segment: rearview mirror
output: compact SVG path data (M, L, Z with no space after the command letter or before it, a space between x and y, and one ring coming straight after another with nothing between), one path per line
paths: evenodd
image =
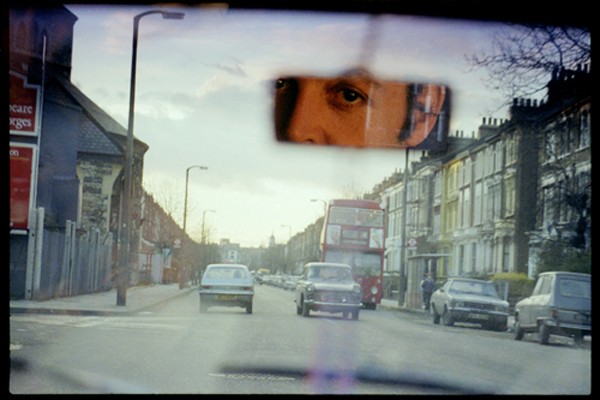
M274 122L275 134L278 141L311 144L356 147L409 148L440 151L445 149L448 134L450 93L445 85L402 82L381 80L362 70L329 77L291 76L281 76L274 82Z

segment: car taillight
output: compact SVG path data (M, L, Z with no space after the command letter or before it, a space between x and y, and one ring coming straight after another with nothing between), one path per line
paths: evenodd
M210 286L206 285L202 285L201 289L202 288L204 290L210 290L211 288Z
M242 287L242 290L247 291L249 291L253 289L250 287Z

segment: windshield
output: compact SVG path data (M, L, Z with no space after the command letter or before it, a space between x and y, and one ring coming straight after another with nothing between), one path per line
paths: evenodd
M331 213L329 223L336 224L355 226L378 227L383 227L383 212L379 210L364 210L348 208L332 207L330 211Z
M457 293L484 296L499 297L497 292L493 284L485 282L459 281L455 281L450 285L449 290L450 292Z
M381 256L378 254L361 253L353 252L329 250L326 261L338 263L343 263L352 266L352 272L354 275L365 276L378 276L380 272L381 262Z
M351 0L315 6L310 2L126 2L36 3L23 0L8 3L4 26L9 84L9 145L5 196L9 204L8 273L11 394L366 394L587 394L591 392L591 331L576 326L563 331L519 325L516 304L531 295L537 277L550 270L591 274L591 8L539 2L529 10L523 4L436 0L428 1ZM450 290L498 298L510 304L485 300L454 311L442 284L458 277ZM349 282L345 285L306 284L307 264L346 264L350 269L324 269L320 282ZM562 283L565 296L592 292ZM246 281L234 281L239 266ZM576 316L586 323L589 313Z
M309 280L322 281L353 282L351 271L349 268L323 267L311 267L307 272L307 277Z

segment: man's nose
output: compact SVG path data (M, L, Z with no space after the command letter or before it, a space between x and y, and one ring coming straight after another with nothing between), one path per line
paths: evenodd
M314 144L327 144L327 140L326 131L323 125L323 115L326 105L320 102L318 94L309 86L300 89L288 129L288 136L291 141L296 142Z

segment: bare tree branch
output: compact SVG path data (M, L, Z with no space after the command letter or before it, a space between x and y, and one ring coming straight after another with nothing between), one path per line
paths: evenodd
M527 97L537 95L543 92L552 72L558 68L575 69L579 66L591 64L591 37L590 32L577 28L535 25L523 25L507 24L505 29L498 33L493 39L491 53L474 54L466 57L472 69L484 68L488 73L487 85L492 89L498 90L507 97L507 103L516 97Z

